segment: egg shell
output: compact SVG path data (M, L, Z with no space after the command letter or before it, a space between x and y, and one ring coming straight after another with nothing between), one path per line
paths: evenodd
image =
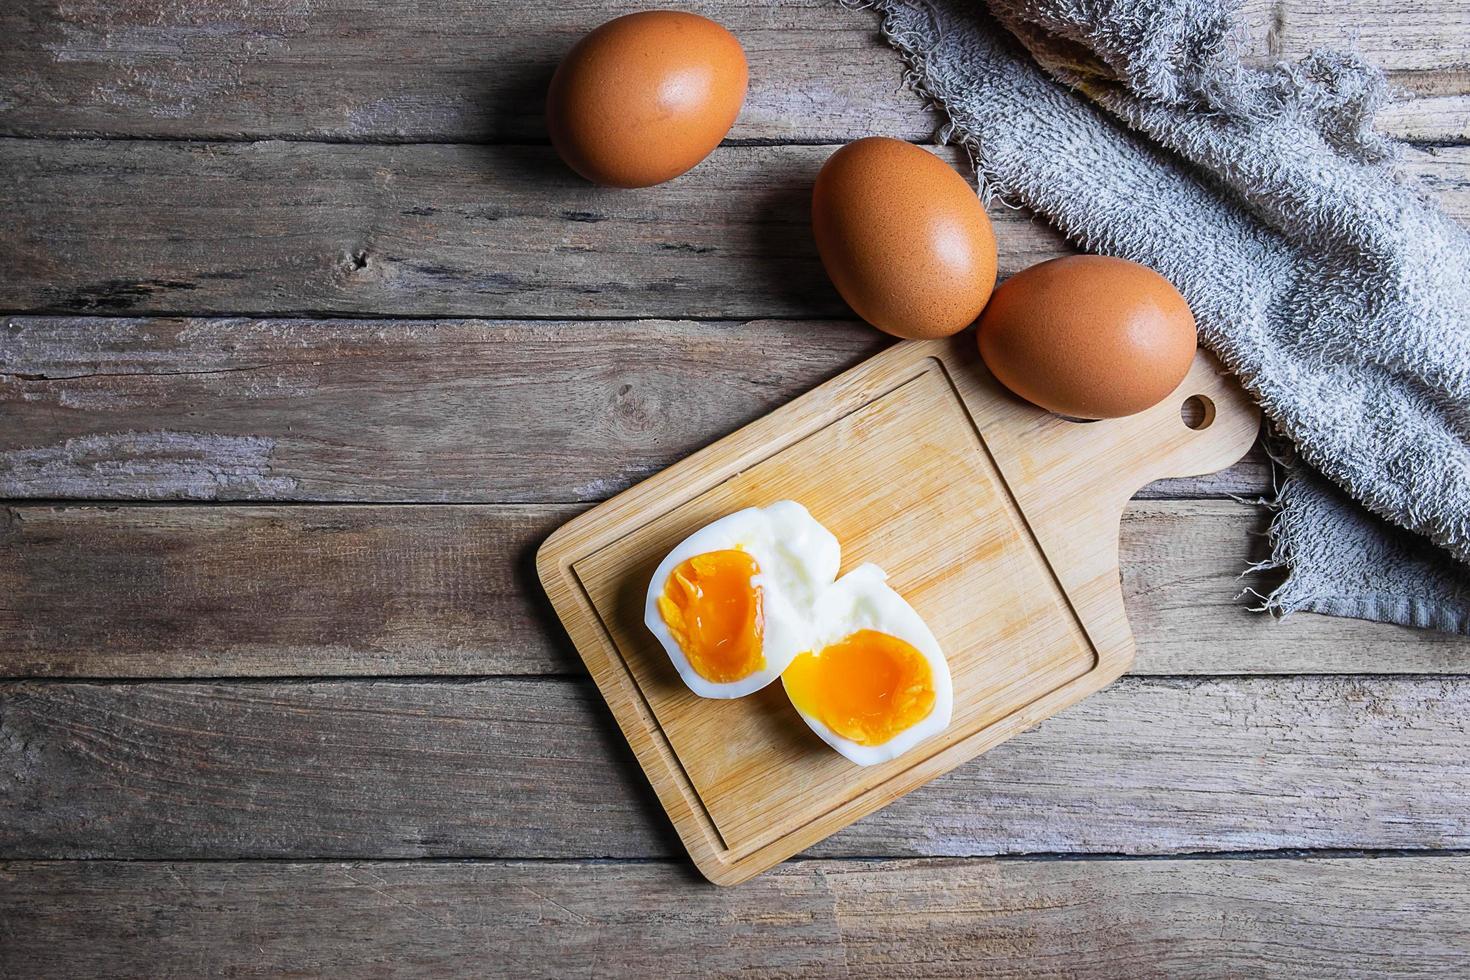
M546 117L551 141L565 162L584 178L602 185L625 188L646 187L672 179L696 166L719 144L734 123L744 99L748 81L747 63L740 43L727 29L706 18L678 11L648 11L622 16L593 30L573 47L555 71L548 94Z
M1119 258L1079 254L1039 263L1011 277L996 290L979 322L978 345L986 365L1001 383L1024 399L1060 415L1088 419L1114 418L1135 414L1157 404L1177 388L1190 368L1197 346L1196 323L1186 301L1170 281L1149 267Z
M893 138L875 137L858 140L836 151L823 166L814 185L812 208L813 231L824 267L839 293L860 317L879 329L896 336L911 339L949 336L975 322L995 286L997 263L996 243L989 219L973 187L952 167L924 149Z

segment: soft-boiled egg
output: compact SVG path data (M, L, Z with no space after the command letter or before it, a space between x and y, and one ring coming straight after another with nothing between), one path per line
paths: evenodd
M853 763L865 766L888 761L949 727L953 706L952 681L947 661L934 635L917 612L886 583L886 573L876 565L864 564L840 578L818 597L813 609L810 648L796 657L782 676L784 688L799 714L822 740Z
M645 624L661 643L687 687L702 697L727 699L744 696L770 684L807 647L814 605L834 580L841 563L837 539L799 503L785 499L765 507L738 511L707 525L684 540L658 565L647 593Z

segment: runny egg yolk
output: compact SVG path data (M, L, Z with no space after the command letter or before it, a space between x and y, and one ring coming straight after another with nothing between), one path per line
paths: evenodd
M819 651L800 654L782 676L792 703L803 713L817 719L838 736L864 746L880 745L926 718L933 709L936 701L932 669L923 654L905 640L874 630L862 629Z
M705 679L715 683L737 682L764 668L762 589L751 581L760 571L757 561L745 551L732 549L699 554L682 562L672 572L658 601L659 613L694 670Z

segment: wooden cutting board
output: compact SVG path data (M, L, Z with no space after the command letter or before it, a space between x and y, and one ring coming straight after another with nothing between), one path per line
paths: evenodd
M1239 460L1258 434L1259 410L1203 351L1173 398L1135 417L1087 423L1064 420L1017 399L990 377L968 334L951 340L901 343L566 524L538 551L538 572L551 600L699 870L714 883L744 881L1108 684L1129 667L1135 650L1123 604L1118 564L1119 523L1124 504L1138 488L1157 478L1209 473ZM949 730L890 763L864 768L851 764L820 741L794 712L779 681L742 700L704 700L689 692L642 621L646 590L657 563L686 535L733 510L797 499L842 542L844 572L865 561L875 561L929 624L947 655L954 678L954 717ZM1187 426L1180 408L1193 397L1204 418Z

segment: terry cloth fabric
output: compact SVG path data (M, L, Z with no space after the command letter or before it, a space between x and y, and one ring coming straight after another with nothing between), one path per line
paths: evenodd
M908 82L944 110L950 120L941 137L969 148L986 192L1026 206L1053 222L1079 247L1148 264L1177 284L1196 314L1202 340L1238 376L1293 447L1278 497L1269 566L1288 573L1262 607L1281 613L1303 610L1470 633L1470 235L1394 172L1395 144L1370 128L1387 89L1381 73L1351 56L1320 51L1295 65L1246 66L1238 56L1236 12L1227 0L990 0L878 0L885 34L909 62Z

